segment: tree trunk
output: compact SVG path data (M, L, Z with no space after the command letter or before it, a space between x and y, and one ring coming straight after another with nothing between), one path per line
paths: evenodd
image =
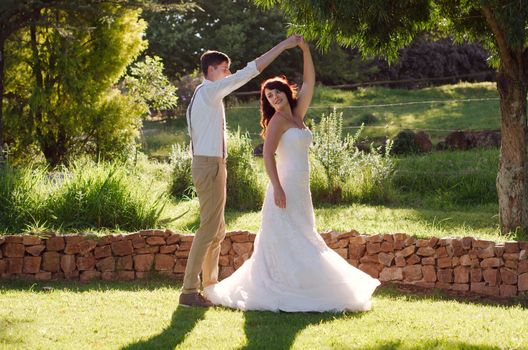
M523 58L515 60L515 69L506 69L501 64L497 81L497 87L500 97L501 125L501 144L500 165L496 182L499 204L501 232L505 234L517 231L528 231L528 197L527 126L527 83L524 72L524 62Z

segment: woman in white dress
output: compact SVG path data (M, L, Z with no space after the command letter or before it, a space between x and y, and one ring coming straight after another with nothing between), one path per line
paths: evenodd
M299 45L303 52L304 67L302 88L295 97L295 88L283 77L271 78L261 85L261 117L262 135L265 139L264 148L264 163L270 182L268 186L262 210L262 224L255 241L253 256L229 277L205 289L205 295L212 303L242 310L261 310L295 312L324 311L368 311L371 307L371 295L380 282L352 266L339 255L327 246L316 230L314 212L311 198L309 176L309 147L312 141L312 134L304 123L304 118L312 99L315 82L315 70L308 45L302 39Z

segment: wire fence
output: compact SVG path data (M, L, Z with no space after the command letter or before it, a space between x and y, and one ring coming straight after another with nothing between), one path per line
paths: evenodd
M360 87L364 87L380 85L393 85L413 83L429 82L446 81L455 80L459 80L463 78L468 78L482 76L489 76L497 73L492 71L483 71L479 72L457 75L447 76L441 77L417 78L394 80L384 80L370 81L348 84L342 84L338 85L326 86L325 87L333 89L352 89ZM261 91L244 91L240 92L235 92L230 95L237 96L248 96L259 95Z

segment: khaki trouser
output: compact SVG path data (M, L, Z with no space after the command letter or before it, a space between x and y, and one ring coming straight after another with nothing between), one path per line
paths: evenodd
M200 272L202 272L203 288L218 282L218 264L220 252L220 246L225 236L224 212L226 197L226 169L225 160L220 157L194 156L192 166L192 176L199 200L200 210L200 226L195 235L188 258L184 277L183 294L199 292L200 288Z

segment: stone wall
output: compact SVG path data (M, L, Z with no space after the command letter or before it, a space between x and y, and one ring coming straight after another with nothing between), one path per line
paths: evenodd
M528 242L508 242L500 243L468 237L460 238L438 238L418 239L402 233L378 235L362 235L353 231L345 233L327 232L321 234L327 244L351 264L382 281L416 285L428 288L437 288L471 292L493 296L513 297L528 291ZM4 279L16 277L41 280L66 279L85 281L93 279L114 280L130 280L146 278L149 274L156 273L182 280L193 236L174 233L168 230L147 230L127 235L110 235L93 240L81 235L52 235L42 238L30 235L0 236L0 277ZM244 231L228 232L222 245L220 260L220 279L229 276L251 256L255 234Z

